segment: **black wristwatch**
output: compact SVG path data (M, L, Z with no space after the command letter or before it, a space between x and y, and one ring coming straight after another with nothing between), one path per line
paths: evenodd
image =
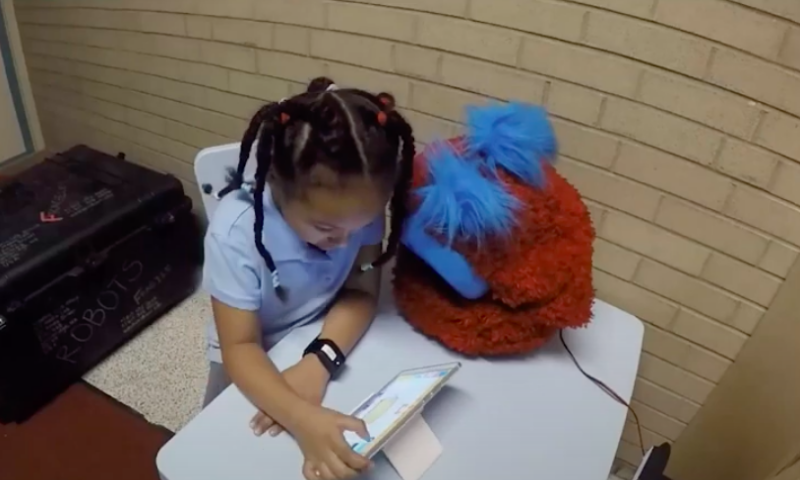
M315 354L331 376L334 377L340 370L346 361L346 357L340 348L332 340L316 337L306 348L303 353L303 357L310 354Z

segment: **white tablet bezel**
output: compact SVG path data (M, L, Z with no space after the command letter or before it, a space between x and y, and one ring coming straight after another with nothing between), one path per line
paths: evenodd
M414 403L395 421L393 425L371 441L361 455L370 458L380 451L416 414L420 413L425 405L440 392L442 388L461 367L461 362L452 362L454 363L441 364L405 370L401 371L379 389L368 396L351 411L351 415L355 415L365 404L403 375L433 371L447 370L446 374L438 379L435 383L416 399Z

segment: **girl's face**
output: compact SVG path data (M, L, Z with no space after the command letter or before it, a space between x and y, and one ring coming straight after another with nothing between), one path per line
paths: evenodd
M284 219L302 240L324 250L330 250L343 246L348 240L351 234L363 228L376 219L383 216L386 204L391 196L391 188L382 188L380 182L359 175L343 179L335 186L312 186L305 188L301 195L296 195L278 200Z

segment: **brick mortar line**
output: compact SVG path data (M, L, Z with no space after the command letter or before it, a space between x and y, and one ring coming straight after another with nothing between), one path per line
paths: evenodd
M618 134L597 129L590 125L586 125L559 117L557 115L553 115L554 117L559 118L573 124L601 132L614 138L621 139L625 139L633 143L638 144L646 145L650 147L660 151L665 151L663 150L643 143L638 141L619 136ZM745 226L750 229L752 229L765 234L771 239L774 238L772 235L762 231L752 226L739 221L733 218L724 215L719 212L715 212L737 224ZM436 118L450 122L455 123L459 123L447 118L442 117L425 112L417 111L419 110L409 109L419 113L427 115L431 117ZM261 99L255 99L254 97L250 97L246 95L236 94L230 91L222 90L212 87L201 85L201 87L205 88L209 88L215 90L226 93L231 94L239 95L246 98L254 98L255 100L264 101ZM414 81L433 84L436 85L442 85L436 83L396 74L392 74L404 78L408 78L410 81ZM109 68L121 71L130 71L132 70L122 69L115 67L110 67L103 65L97 64L93 64L89 62L85 62L80 60L72 60L88 64L101 66L105 68ZM209 111L225 115L232 116L223 112L219 112L212 110L199 106L185 102L179 101L179 102ZM142 73L148 75L159 78L163 78L181 83L191 84L190 82L186 82L181 80L176 80L172 78L168 77L163 77L155 75L148 73ZM690 162L694 164L705 168L719 175L729 176L715 170L711 169L706 166L690 160ZM282 78L267 76L269 75L262 75L263 76L293 83L299 83L292 80ZM634 179L628 179L640 184L645 185L649 188L652 188L661 191L663 191L655 187L645 184ZM759 189L761 191L766 193L769 197L780 198L773 196L770 192ZM367 70L374 71L386 74L390 73L372 69L365 69ZM618 173L611 171L616 175L618 175L623 178L629 178ZM452 88L453 90L466 91L457 88L446 86L448 88ZM147 92L141 92L148 94L152 96L160 97L160 96ZM684 158L671 152L666 152L671 155ZM34 54L43 57L48 57L48 55L38 54ZM117 85L113 85L119 88L131 89L127 87L120 87ZM174 101L178 101L179 100L172 99L168 97L161 97L162 98L167 98ZM143 74L140 72L131 71L137 73ZM199 129L209 131L205 129L201 128ZM694 202L689 201L690 203L695 204ZM62 58L60 57L51 57L54 58ZM335 63L342 63L340 62L332 62ZM253 72L246 72L251 74ZM213 133L219 133L217 132L210 132ZM253 74L255 75L259 75L261 74ZM231 70L234 71L239 71L237 70ZM240 118L238 117L232 117L235 118Z
M761 132L769 114L769 110L760 109L756 118L755 124L752 128L747 142L758 146L758 140L760 137Z
M188 144L182 141L151 130L145 129L110 117L94 111L88 110L84 107L77 107L57 100L53 101L51 99L51 103L56 104L60 106L78 110L82 112L97 116L97 117L127 126L131 128L145 132L157 136L193 149L199 150L203 148ZM140 145L168 156L188 165L193 165L188 162L173 156L170 154L154 148L139 144ZM150 112L130 108L132 109L168 120L173 120L165 117L161 117ZM91 127L108 134L117 136L115 134ZM131 141L135 143L134 139L129 141ZM185 125L191 127L191 125Z
M590 11L599 11L605 13L621 16L630 19L658 26L684 34L695 38L704 40L716 45L731 49L739 52L748 54L785 68L791 68L776 61L780 54L780 48L776 53L775 58L764 57L759 54L704 36L701 34L682 29L676 26L660 22L655 19L660 0L655 0L647 16L639 16L617 10L606 8L596 5L590 5L582 3L578 0L552 0L558 3L578 6L586 9ZM800 26L800 23L785 17L739 3L734 0L731 2L737 7L771 18L780 22L785 26L789 27L794 26ZM512 29L511 27L502 27Z
M224 17L199 13L183 11L152 10L127 8L106 8L94 6L87 7L83 6L66 6L50 5L28 6L22 4L15 7L17 11L28 10L96 10L114 12L152 13L170 15L201 16L216 18L226 18L244 20L253 20L243 17ZM670 27L668 25L655 22L653 18L659 0L655 1L653 6L646 16L639 16L616 10L595 5L590 5L573 0L557 0L557 3L564 4L586 9L612 13L634 19ZM338 0L338 3L376 8L435 15L457 19L469 19L468 10L464 11L462 15L452 15L443 13L397 6L371 4L348 0ZM779 20L795 26L800 26L800 22L754 7L733 1L737 7ZM471 2L467 1L467 8Z
M629 97L605 91L574 81L551 76L542 73L494 62L483 58L475 57L423 45L341 31L316 29L318 31L340 33L365 38L373 38L390 43L406 45L425 49L431 51L456 57L474 60L516 71L520 73L537 76L544 80L551 79L578 87L602 95L634 102L675 117L718 133L740 139L780 157L795 163L800 163L800 158L793 159L773 150L753 142L749 134L741 135L735 135L719 128L682 115L638 100L637 95ZM800 115L795 114L753 98L718 85L706 82L701 78L692 77L684 74L666 69L657 65L621 56L629 61L653 68L659 72L677 76L726 93L745 101L757 103L775 111L783 113L793 118L800 119ZM23 38L34 41L55 44L72 45L81 47L123 52L160 58L166 58L179 61L211 66L228 70L266 76L274 78L281 78L262 74L257 71L242 70L217 64L183 58L159 55L130 50L125 50L65 41L56 41L31 37L23 35ZM259 52L271 52L327 62L331 62L353 66L381 73L394 75L415 80L421 80L395 72L390 72L362 65L306 55L272 49L265 49L236 43L191 37L165 35L170 37L230 45ZM92 27L66 26L62 28L73 28L95 30L124 31L116 29L107 29ZM432 83L463 91L468 91L459 88L427 80ZM145 35L164 35L156 33L145 33L138 31L133 31ZM614 53L608 51L596 49L606 53ZM186 83L193 83L188 81L180 80ZM304 27L310 30L315 30L309 27ZM45 26L54 27L49 24Z
M638 402L639 406L643 406L672 421L679 423L682 429L688 426L688 423L671 415L670 414L642 401L638 398L632 396L632 401ZM650 432L665 438L666 436L652 429L653 423L651 422L642 421L641 426ZM634 420L628 420L627 415L625 422L635 425ZM664 387L659 387L667 390L676 395L680 396L680 395ZM636 410L637 414L641 411L636 407L632 405L632 409ZM697 404L691 400L681 396L682 399ZM649 381L637 375L637 380L642 379ZM622 438L619 440L631 443ZM698 408L703 406L698 404ZM638 445L634 445L638 448Z
M635 472L638 467L624 459L617 457L614 458L624 465L617 465L615 470L612 470L611 474L617 476L616 474L621 470L625 468L631 469ZM618 476L620 480L623 478ZM616 479L608 479L611 480L618 480ZM612 464L612 469L614 469L614 467Z
M702 278L706 271L713 255L713 252L710 252L703 261L701 266L700 269L700 273L697 278ZM783 283L782 279L779 283ZM718 288L722 288L720 287L718 286ZM735 310L734 313L735 315Z
M531 32L505 25L496 24L473 19L470 14L471 0L467 0L465 11L462 16L392 5L378 5L348 0L339 0L335 3L355 5L362 7L395 11L410 12L419 15L429 15L468 21L479 24L491 26L525 34L545 37L587 47L583 40L588 22L588 14L592 11L597 11L609 13L660 26L728 48L744 53L752 55L785 68L794 69L789 66L781 64L778 60L782 49L778 50L774 59L763 56L717 40L664 23L657 22L654 18L660 0L654 0L651 10L647 16L638 16L615 10L587 4L572 0L554 0L557 4L570 5L584 9L586 14L582 20L581 33L577 41L568 40L558 37L554 37L535 32ZM206 14L179 12L165 12L148 10L126 9L110 9L94 7L33 7L33 9L45 10L50 8L133 12L138 13L151 13L171 15L196 16L208 18L217 18L287 25L319 30L320 27L301 24L278 22L241 17L226 17ZM787 24L800 26L800 24L787 18L738 3L734 2L736 6L750 10L774 18ZM331 4L327 3L322 6L326 7L324 18L325 22L323 29L329 29L327 25L327 6ZM783 37L788 37L789 28ZM148 32L157 34L159 32Z
M104 135L112 137L168 157L170 160L191 166L192 165L169 154L156 149L150 146L144 145L134 140L116 135L87 124L82 121L72 117L64 116L52 111L50 113L54 116L70 120L79 124L82 128L94 130ZM196 185L196 179L187 179L175 174L171 174L188 183ZM73 107L69 107L99 116L102 118L107 118L93 112L89 112L83 109ZM141 162L148 164L154 168L158 169L157 165L151 162ZM143 129L126 124L132 128ZM153 133L146 130L143 130L149 133Z
M684 429L688 424L688 423L676 418L669 415L640 401L637 399L631 400L636 402L642 406L646 407L646 409L655 411L656 412L675 421L675 422L680 424ZM638 377L642 378L647 379L638 374ZM667 389L667 387L661 387ZM654 384L655 382L650 381ZM654 432L657 433L659 432Z
M647 15L651 18L655 18L656 15L658 11L659 3L660 5L660 0L654 0L652 5Z
M627 247L618 244L610 240L600 236L596 234L596 238L615 246L620 249L635 255L641 259L646 257L646 256L634 251ZM617 278L623 280L628 283L633 283L631 280L625 279L616 275L613 275ZM594 267L599 269L605 272L602 268L597 267L593 265ZM607 207L604 205L599 203L603 207Z
M647 350L642 349L642 352L646 353L651 356L658 359L663 362L694 376L695 377L710 384L715 387L719 384L720 380L712 380L692 371L685 367L677 364L672 361ZM728 362L726 369L733 365L734 361L726 357L722 357ZM685 340L687 339L672 332L666 332L680 339ZM663 388L667 389L673 393L682 397L680 393L670 390L666 387L659 385ZM643 378L657 384L656 382L648 378L642 377Z
M585 44L588 35L589 25L591 17L590 16L591 12L587 9L582 16L579 36L578 37L577 43Z
M728 140L728 136L723 136L719 142L717 146L711 161L710 165L714 171L720 171L716 169L718 169L720 164L721 158L727 144Z
M143 73L131 70L118 68L119 67L110 67L106 65L98 64L94 64L90 62L86 62L81 60L68 59L70 60L88 64L97 65L105 68L109 68L122 71L129 71L137 73ZM284 78L274 77L273 76L260 74L261 73L245 72L254 75L258 75L263 76L268 78L272 78L293 83L300 83L293 80ZM423 80L415 79L394 73L390 73L372 69L367 68L367 70L375 71L380 72L386 74L394 75L398 76L402 78L408 78L414 81L425 81ZM163 77L155 75L148 73L144 73L144 74L160 78L165 78L169 80L178 82L183 83L191 84L191 82L187 82L183 80L179 80L169 77ZM725 176L730 176L711 168L709 168L706 166L690 160L693 164L698 165L707 169L717 174ZM616 138L625 138L627 137L622 137L617 134L603 130L597 130L606 133L604 134L610 135ZM223 92L233 94L230 90L223 90L205 85L200 85L205 88L209 88ZM208 109L204 107L196 106L198 108L204 109L210 111L220 114L230 116L234 118L238 118L239 117L234 117L229 114L222 112L218 112ZM440 118L447 120L452 122L452 120L436 116L438 115L427 114L433 117ZM757 189L766 193L772 197L771 192L758 188ZM638 143L651 146L635 140L629 139L627 140L632 141L635 143ZM592 129L596 129L591 125L585 125L585 127ZM213 132L198 126L202 130L208 131L212 133L219 133L217 132ZM446 86L447 88L451 88L455 90L462 90L450 86ZM672 152L667 152L671 155L679 157L681 156L676 155ZM246 95L237 94L244 97L249 98L253 98ZM34 55L44 56L48 56L50 55L38 54L38 53ZM238 71L240 70L230 69L226 68L228 70L234 71ZM428 83L432 83L437 85L441 85L433 82L425 82ZM579 125L584 125L578 122L573 122ZM188 105L192 105L185 102L180 102ZM111 49L103 49L105 50L116 51ZM54 42L44 41L47 43L52 43ZM662 149L657 148L655 149L663 151ZM205 64L201 62L193 62L197 63ZM51 57L54 58L63 58L61 57ZM333 62L336 63L343 63L341 62ZM788 159L792 162L794 160ZM425 112L418 112L421 113L427 113ZM206 64L208 65L212 65L214 64ZM221 69L226 67L220 67ZM559 118L557 115L553 115ZM618 173L612 172L618 175ZM98 48L103 48L101 47L95 47ZM149 55L147 54L141 54L144 55ZM305 57L299 57L302 58L307 58ZM264 100L260 99L255 99L258 100ZM268 49L264 51L269 51ZM170 56L166 58L171 58ZM218 68L219 66L215 64ZM544 78L549 78L548 76ZM469 93L474 93L473 91ZM649 188L654 188L653 186ZM730 218L729 216L725 218Z
M642 424L643 431L644 429L651 433L659 436L664 437L664 435L657 432L649 428ZM626 419L625 423L628 423L634 426L636 425L635 420L631 419L630 420ZM673 417L669 417L674 419L679 422L683 423L685 425L689 425L679 419ZM641 403L649 408L655 410L659 411L650 406L643 403L637 399ZM658 411L667 416L666 413ZM637 441L638 443L638 438Z
M49 110L49 113L61 118L67 118L85 127L94 129L106 135L112 136L155 152L162 155L166 156L175 162L180 162L181 164L188 165L187 162L174 157L168 153L153 147L144 144L134 139L120 136L117 134L95 127L73 117L66 116L56 113L52 110ZM98 114L78 107L70 106L70 109L79 111L85 113L89 113L104 120L114 120ZM115 122L131 128L132 129L139 130L153 135L153 132L136 127L126 123L115 120ZM179 175L175 174L175 176L180 178L185 181L196 184L196 179L186 179ZM63 107L63 104L58 104Z
M613 155L611 164L609 167L609 172L614 172L617 166L617 163L622 154L623 146L623 140L616 136L612 137L616 140L615 150ZM605 131L600 129L598 124L598 131ZM608 102L608 98L606 98L606 105Z
M40 88L63 91L122 107L131 110L151 115L159 118L177 123L209 133L222 136L225 136L218 132L209 130L195 125L189 124L149 111L136 108L125 104L84 93L71 90L58 86L46 84L39 84L37 81L36 85ZM197 149L206 148L188 144L178 139L122 121L108 116L96 111L90 110L84 107L78 107L59 100L52 101L52 102L65 107L71 108L125 125L135 129L141 130L183 145L192 148ZM132 90L116 85L89 79L60 73L55 74L69 78L74 78L82 80L88 80L97 83L137 92L138 93L148 95L155 98L162 98L189 106L204 109L204 108L188 103L165 97L158 96L151 93ZM168 156L190 166L190 163L179 159L159 150L149 147L145 147ZM406 108L408 110L421 115L433 118L440 119L414 109ZM215 113L221 113L211 110L204 110ZM35 70L41 71L50 72L36 68ZM450 123L457 125L457 123L447 120Z
M420 15L429 15L462 20L481 25L489 26L523 35L544 38L591 50L602 52L630 61L636 62L690 79L704 81L703 77L696 77L680 72L667 69L660 65L626 56L610 50L606 50L589 44L522 30L512 27L489 23L463 17L458 17L423 11L386 6L375 6L379 8L392 10L413 11ZM563 0L558 0L565 4L578 5L590 11L598 11L621 16L652 24L709 42L713 46L725 48L755 57L780 68L785 69L794 74L797 70L770 59L736 47L664 24L658 23L645 18L628 15L620 12L599 8L583 4L576 4ZM400 40L372 36L364 34L305 25L259 20L254 21L274 25L285 25L312 30L344 33L357 36L407 44L463 56L465 55L425 46L418 43L411 43ZM204 39L192 37L172 34L115 28L110 28L52 23L47 24L29 23L21 23L21 25L35 25L68 28L83 28L100 30L123 31L145 34L160 35L198 40L217 41L212 39ZM255 20L239 17L225 17L187 13L181 15L248 21ZM703 82L721 90L729 92L760 103L764 103L719 85ZM467 57L476 58L491 63L525 71L517 65L512 66L477 57ZM107 11L122 11L145 12L146 10L97 9ZM365 6L363 3L339 0L343 3ZM776 109L793 116L797 115L773 106ZM168 12L146 11L153 13L168 13ZM83 8L81 7L58 7L62 8Z
M39 84L39 89L58 90L74 93L80 96L114 105L137 112L143 113L201 131L223 137L227 137L224 134L191 124L188 124L183 121L168 117L163 116L154 112L143 110L120 103L91 95L86 94L65 89L61 87L47 84ZM121 121L100 113L80 107L71 106L66 103L56 101L61 105L67 106L74 108L120 123L142 130L184 145L193 148L204 148L188 144L176 138L169 137L161 133L150 130ZM166 98L149 94L153 98ZM185 164L192 165L191 163L181 160ZM175 102L187 105L191 105L181 102ZM75 78L84 79L81 77L72 77Z
M656 383L649 379L642 377L637 374L637 378L640 378L646 382L652 384L657 388L665 390L670 393L689 403L693 406L698 408L702 406L702 404L694 400L687 398L676 392L660 385ZM655 410L660 411L659 409L647 403L636 397L635 398L641 403ZM677 420L683 423L689 423L682 420L675 418Z
M696 404L701 405L707 401L707 398L701 402L694 401L686 397L682 394L674 390L670 387L665 386L658 381L660 380L654 380L641 375L642 374L637 374L637 379L642 379L647 381L684 399ZM638 398L633 397L631 401L636 401L649 408L685 426L687 423L664 412L658 409L640 401ZM698 377L690 372L685 372L689 375L696 377L710 385L712 391L717 385Z
M769 17L774 19L783 21L791 25L800 26L800 22L768 11L759 9L755 7L741 3L735 0L727 0L741 8Z
M643 422L640 424L643 433L648 431L648 433L656 436L661 437L670 441L666 436L649 428ZM635 428L638 423L634 420L630 420L626 419L624 424L630 424ZM637 442L633 444L638 448L639 447L638 442L639 442L638 437L638 433L635 441ZM646 449L648 448L647 444L641 446ZM621 441L628 441L621 437ZM663 411L659 413L664 413Z
M619 140L624 140L639 145L644 145L649 148L668 153L668 154L679 158L684 158L673 153L644 143L639 141L620 136L617 134L603 130L598 129L590 125L587 125L554 115L552 116L568 123L599 132ZM135 91L159 98L163 98L180 103L202 109L219 114L231 116L233 118L240 118L238 117L234 117L227 113L210 110L206 107L200 106L172 98L153 94L149 92L145 92L128 88L113 84L107 84L118 88L122 88L128 90ZM777 238L772 235L751 225L745 223L721 213L709 210L727 219L737 225L743 226L766 236L771 240ZM95 65L121 71L129 71L134 73L147 75L158 78L163 78L172 81L194 85L189 82L178 80L168 77L163 77L147 73L138 72L131 70L123 69L116 67L111 67L104 65L87 62L79 60L70 60L91 65ZM682 198L670 193L653 186L625 176L619 173L610 170L600 169L608 172L638 184L676 198ZM397 74L392 74L414 81L443 86L459 91L474 93L469 91L432 82L411 77L407 77ZM434 118L456 124L460 123L451 119L409 108L409 110ZM201 87L207 88L229 94L231 94L253 99L259 101L263 101L265 100L232 92L228 90L221 90L216 88L203 85L197 85ZM712 169L706 166L690 160L689 161L693 164L717 174L728 177L722 173ZM283 78L273 77L266 75L262 75L262 76L292 83L299 83L295 81ZM769 192L756 188L758 190L768 195L768 197L783 200L773 195ZM706 209L707 208L690 200L682 199L692 204ZM214 132L199 127L195 127L212 133L219 134L219 132ZM368 70L388 74L387 72L371 69L365 69ZM43 57L50 57L50 55L39 54L34 54ZM83 77L74 77L77 78L83 78L90 81L97 81ZM67 76L71 76L58 72L54 72L57 74ZM771 272L767 272L766 270L761 270L767 273L774 276ZM759 265L752 265L755 267L760 269ZM700 243L693 239L688 239L698 243ZM477 94L489 98L494 98L483 95ZM591 165L585 162L580 162L584 164ZM51 57L61 59L63 57ZM714 247L708 247L717 251ZM720 251L720 253L731 256ZM787 241L788 245L794 245L788 242ZM342 62L332 62L342 64ZM748 262L741 260L745 263L749 263ZM261 74L253 74L257 76ZM48 70L42 70L46 71L53 72ZM104 82L96 82L99 83L106 83ZM677 235L682 236L682 235L675 233Z
M599 129L602 124L608 105L609 97L605 95L601 99L600 104L597 115L591 126L594 128ZM618 144L615 153L611 163L609 167L609 170L613 169L615 163L618 157L620 148Z
M704 404L699 403L680 394L649 379L637 374L636 379L637 382L642 380L650 383L661 389L662 389L678 397L683 401L689 402L693 406L698 408L698 411ZM635 401L656 412L668 418L669 419L682 424L686 426L688 423L663 411L656 407L644 401L640 398L632 394L631 401Z
M35 82L30 82L40 89L69 92L79 96L103 102L134 111L147 114L152 116L173 122L205 132L224 137L225 135L217 131L212 131L202 127L172 118L163 116L157 113L137 108L121 103L81 92L66 89L60 86ZM168 137L163 134L142 128L107 116L97 112L80 108L81 110L136 128L153 133L157 135L185 145L196 149L196 147L174 138ZM65 77L69 77L84 80L84 78L65 75ZM147 94L152 97L158 99L163 97ZM180 160L188 165L192 165L190 162ZM191 105L181 102L176 102L185 105ZM107 85L111 85L100 82L95 82ZM61 105L67 105L63 102L60 102Z
M542 106L546 108L549 106L550 101L550 97L552 86L552 80L545 80L543 85L541 98L540 101Z
M661 203L664 198L671 198L688 203L697 208L704 213L711 213L722 217L740 227L744 227L766 237L768 241L780 241L796 248L797 247L785 240L779 239L773 235L763 231L755 227L694 202L683 198L671 193L616 172L598 167L589 163L563 154L559 155L599 171L610 173L631 182L657 191L662 195ZM713 251L744 263L766 273L782 282L786 279L763 269L757 265L733 256L712 246L708 245L662 226L655 222L655 219L647 219L605 204L596 199L588 198L592 202L596 203L606 209L614 211L628 215L656 226L673 234L674 235L704 246ZM751 303L756 303L741 297L742 300L746 300Z
M709 80L712 76L713 71L713 67L719 52L719 48L717 46L713 46L710 51L708 57L704 66L702 76L701 74L700 79L704 84L715 85Z
M157 13L169 15L186 15L207 16L215 18L228 18L246 20L246 18L238 17L223 17L183 11L166 11L125 8L106 8L93 6L89 7L48 5L30 6L22 4L15 6L17 11L26 10L72 10L76 9L89 10L96 10L114 12ZM437 15L450 18L463 19L468 19L468 11L463 12L462 16L396 6L366 4L361 2L346 0L337 0L341 3L369 7ZM558 3L572 5L579 7L613 13L639 20L646 21L651 20L651 18L633 15L616 10L602 8L595 5L589 5L573 0L558 0ZM768 11L734 1L733 2L737 7L759 14L789 23L796 26L800 26L800 22ZM656 0L648 16L653 17L659 0Z
M731 365L735 362L735 359L731 359L691 340L676 334L675 333L645 321L652 328L676 337L680 340L684 341L704 351L704 353L717 357ZM682 366L675 364L671 361L657 354L648 351L648 353L665 361L690 372L694 373ZM695 374L712 383L718 383L718 380L714 380L706 378L696 372Z
M620 442L619 443L620 445L624 443L636 449L637 455L639 455L641 451L639 446L628 441L624 439L620 438ZM670 440L670 442L674 443L674 440ZM616 457L614 458L618 458L620 457ZM623 459L623 461L627 461ZM663 436L665 435L660 435Z
M152 73L132 70L79 60L63 58L45 54L36 53L32 55L44 58L50 58L75 62L111 69L123 72L129 72L161 79L208 89L223 93L242 97L263 102L268 102L262 98L253 97L228 90L224 90L207 85L199 84L153 74ZM119 88L170 100L214 113L228 116L232 118L239 119L249 120L249 118L236 117L228 113L212 110L206 107L182 101L174 98L162 96L120 85L103 82L87 77L78 77L53 70L47 70L37 67L31 69L69 77L78 78ZM256 74L234 70L236 72L248 73L290 83L301 83L289 79L260 74Z
M759 264L763 262L765 258L766 258L772 244L776 242L776 240L771 238L765 247L764 250L760 255L759 258Z
M166 136L163 132L159 132L129 123L125 120L120 120L82 106L76 106L62 101L49 99L51 103L77 110L92 115L145 132L146 132L182 145L191 149L200 150L212 145L201 147L194 145L188 144L183 141L173 137ZM142 113L188 127L193 128L202 132L210 133L224 137L223 135L198 128L192 125L188 125L178 121L149 112L133 108L105 100L98 99L95 97L87 97L89 98L104 101L124 108L133 111ZM151 147L147 148L169 156L173 158L177 158L168 153ZM193 166L189 161L177 159L186 165ZM50 90L58 89L53 87L46 87ZM233 143L234 139L228 139Z
M201 65L215 67L229 72L244 73L256 76L261 76L298 84L304 83L293 79L265 74L257 71L243 70L217 64L182 58L157 55L130 50L122 50L86 44L40 39L30 39L37 42L62 45L67 45L115 52L119 52ZM99 63L42 53L35 52L33 55L71 61L79 62L100 67L148 75L173 81L208 88L227 93L235 93L229 90L223 90L217 87L196 83L186 80L154 74L150 72L140 71ZM193 40L208 41L225 45L233 45L263 52L270 52L294 56L300 58L317 60L321 62L331 62L346 65L359 67L366 70L399 76L403 75L343 62L316 57L306 56L280 50L261 49L237 44L199 39L191 39Z
M658 443L648 444L645 438L649 435L655 436L661 438L665 440L669 443L673 443L673 440L670 440L667 436L650 429L645 426L643 422L641 425L642 429L642 439L646 442L640 448L639 444L639 440L638 433L636 433L636 422L633 420L625 420L625 424L630 424L634 431L633 435L636 440L633 444L640 452L642 448L646 450L651 446L654 446ZM619 440L627 443L631 443L623 438L621 435ZM623 436L625 431L624 429L626 425L623 425Z
M228 17L191 12L181 11L166 11L126 8L115 8L68 6L24 6L16 7L17 11L22 10L95 10L111 12L123 12L140 13L144 12L171 15L197 16L213 18L220 18L240 20L264 21L250 18L240 17ZM466 8L462 15L452 15L444 13L434 12L399 6L377 5L355 1L341 0L337 0L338 3L361 6L367 8L383 9L424 14L435 15L448 18L466 20L468 12ZM285 23L286 25L299 26L305 26L305 25Z
M792 36L792 26L787 26L784 31L779 43L776 57L779 61L782 57L783 59L784 54L789 47L789 43ZM787 65L787 67L797 71L799 69L796 67L791 67Z
M636 282L624 279L593 264L593 267L614 278L642 289L650 293L663 300L665 300L671 304L677 304L677 306L698 315L708 319L719 325L735 331L747 337L753 336L751 334L744 332L734 327L719 320L704 314L694 309L683 304L677 300L671 299L662 294L651 289ZM642 255L642 257L667 268L678 271L678 270L655 259ZM729 293L724 289L697 277L692 277L697 280ZM615 245L624 248L611 241L605 240ZM690 277L692 276L681 272ZM739 300L739 298L735 298L735 300ZM760 308L764 308L759 306ZM722 354L718 354L724 356Z
M662 66L623 56L612 51L594 48L584 44L575 43L555 38L554 40L591 50L605 53L664 72L700 83L746 100L762 104L796 118L800 118L798 115L729 89L723 86L707 82L701 77L695 77L679 72L667 69ZM412 46L459 57L473 59L495 65L541 76L548 77L545 74L478 57L473 57L459 53L395 39L391 39L338 30L325 29L272 22L260 22L271 25L288 25L313 31L332 32ZM65 28L137 33L143 35L157 35L190 40L218 43L256 50L276 52L290 54L307 58L320 58L280 50L266 49L238 43L193 37L154 32L144 32L140 30L131 30L113 29L89 26L77 26L62 24L39 24L27 23L32 25L56 28ZM558 80L585 88L590 90L605 93L620 98L635 100L635 97L627 97L604 91L573 81L559 78ZM119 50L92 45L60 41L64 44L85 46L92 48L102 48L107 50L128 52L161 57L163 56L127 50ZM697 121L660 108L645 104L659 110L664 111L711 129L725 133L714 126L701 123ZM174 59L219 67L219 65L206 63L199 60L192 60L176 57L163 57ZM55 43L51 40L33 38L33 40ZM208 17L227 19L229 17ZM542 35L539 37L550 38ZM223 67L238 71L229 67ZM736 137L746 140L744 137Z

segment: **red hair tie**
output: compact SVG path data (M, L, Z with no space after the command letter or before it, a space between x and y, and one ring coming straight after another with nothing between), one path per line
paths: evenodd
M280 116L280 122L283 124L285 124L290 120L290 116L286 113L281 113Z
M394 110L394 100L390 95L386 94L381 94L378 97L378 101L386 108L384 109L390 111Z
M387 116L385 112L381 111L377 113L377 119L378 123L382 126L385 126L387 122Z

